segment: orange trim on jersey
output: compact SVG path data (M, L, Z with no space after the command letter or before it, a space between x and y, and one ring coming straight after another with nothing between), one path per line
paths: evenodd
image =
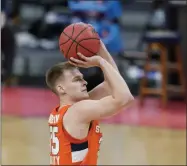
M90 131L88 131L88 133L86 137L82 139L79 139L72 136L65 128L63 123L63 119L62 121L62 127L68 139L71 143L76 143L74 144L82 143L88 140L89 134L90 136L91 128ZM63 115L64 117L65 113L69 110L67 109L71 107L71 105L66 105L68 106L65 106L58 110L59 114L61 111L64 111ZM57 112L57 109L60 107L57 107L56 110ZM63 110L66 109L66 111Z
M88 132L87 136L83 139L79 139L75 138L68 133L65 129L63 123L63 118L66 112L71 105L67 105L59 109L59 105L51 112L48 123L49 123L51 135L50 146L51 150L50 155L50 165L96 165L97 163L97 157L98 159L97 153L98 153L101 140L102 134L100 131L100 127L98 121L93 121L91 127ZM82 153L81 150L73 150L71 146L73 144L78 144L82 143L88 141L88 150L87 154Z

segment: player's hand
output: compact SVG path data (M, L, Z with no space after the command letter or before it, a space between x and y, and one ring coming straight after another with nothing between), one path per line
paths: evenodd
M108 51L104 43L100 40L100 49L98 53L101 57L104 57L105 54L109 52Z
M96 55L91 57L87 57L80 53L77 53L77 55L78 55L80 59L78 59L71 57L69 63L75 66L85 68L95 67L100 65L100 62L102 58L101 57Z

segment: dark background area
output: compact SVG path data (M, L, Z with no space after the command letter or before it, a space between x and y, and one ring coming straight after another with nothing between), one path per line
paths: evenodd
M57 48L53 49L35 48L21 47L17 41L18 33L27 31L32 33L36 31L36 29L40 24L40 36L45 28L42 26L42 22L45 15L45 13L51 10L56 11L60 11L63 16L64 23L61 32L65 26L69 25L68 18L71 18L72 12L68 6L68 2L64 0L43 0L39 1L33 0L9 0L5 1L2 1L2 6L8 6L7 15L10 21L9 24L15 35L16 53L12 67L14 76L16 76L16 81L12 85L41 87L46 87L45 82L45 73L48 68L59 61L66 61ZM118 18L121 32L120 32L124 42L122 43L124 50L120 54L120 62L119 66L121 66L120 71L124 78L127 82L134 94L138 94L139 84L139 80L141 77L141 69L144 63L145 59L140 57L145 57L145 47L142 40L142 37L147 30L149 18L156 8L162 3L165 7L167 22L167 28L174 31L180 32L182 35L181 43L182 49L182 56L186 72L187 61L186 57L187 53L186 47L187 43L186 39L187 37L186 31L187 27L186 18L186 5L174 4L173 1L163 1L165 2L157 1L156 3L150 2L123 0L121 4L123 11L122 16ZM103 80L101 72L97 69L91 69L88 71L84 71L86 79L89 83L88 89L91 89ZM150 81L152 86L157 86L159 80L150 79ZM176 75L169 77L171 82L175 82ZM132 67L137 69L133 73L129 73L132 71ZM172 49L170 52L170 59L172 59ZM128 55L128 58L125 56Z

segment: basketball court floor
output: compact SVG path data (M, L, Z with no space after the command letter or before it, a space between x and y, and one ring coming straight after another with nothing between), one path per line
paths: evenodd
M184 102L171 101L166 108L160 108L158 99L147 99L144 106L140 107L137 100L130 109L124 110L118 115L112 118L106 119L101 122L101 128L104 136L100 153L99 164L106 165L186 165L186 106ZM59 102L54 95L50 92L44 89L12 88L6 88L2 90L2 115L1 120L2 128L2 155L1 159L2 165L49 165L49 132L47 120L50 110Z

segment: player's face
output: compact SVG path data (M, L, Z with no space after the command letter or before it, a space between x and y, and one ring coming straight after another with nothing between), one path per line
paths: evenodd
M89 98L89 96L87 90L87 86L86 88L87 83L84 79L82 73L77 69L73 69L75 70L68 70L64 72L64 79L63 84L65 92L72 100L77 101L78 101Z

